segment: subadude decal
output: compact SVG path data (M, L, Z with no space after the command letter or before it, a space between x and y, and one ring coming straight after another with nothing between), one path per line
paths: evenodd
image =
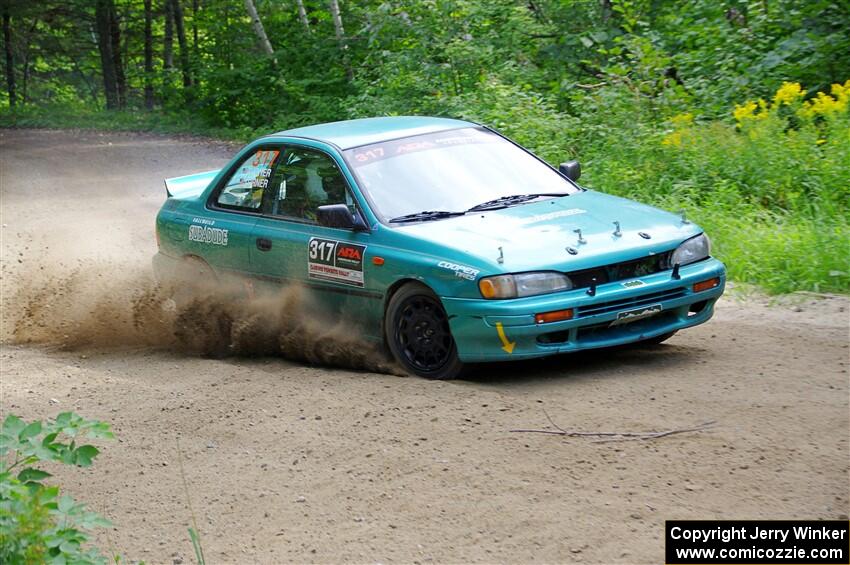
M335 282L360 287L365 285L363 266L365 253L367 246L320 238L311 238L308 243L308 278Z
M194 224L189 226L188 233L188 239L191 241L215 245L228 246L228 230L224 229L211 227L216 221L203 218L193 218L193 222L207 225L198 225Z

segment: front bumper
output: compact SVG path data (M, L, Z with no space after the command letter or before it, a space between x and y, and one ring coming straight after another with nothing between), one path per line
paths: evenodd
M461 360L471 362L531 358L581 350L619 345L639 341L706 322L713 314L714 304L724 291L726 280L725 267L720 261L711 258L680 268L680 279L672 279L672 270L640 277L641 286L627 287L626 283L634 283L635 279L607 283L597 287L595 296L588 295L586 288L540 296L503 300L442 298ZM656 305L662 306L660 312L650 317L619 325L613 325L619 313ZM566 321L536 324L535 314L560 310L573 308L573 318ZM693 284L715 277L720 279L719 286L700 292L693 292Z

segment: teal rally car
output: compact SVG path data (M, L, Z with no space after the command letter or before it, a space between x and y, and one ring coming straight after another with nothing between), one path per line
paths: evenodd
M710 241L698 226L681 216L579 186L579 162L565 162L555 169L525 149L483 125L451 119L420 117L385 117L323 124L280 132L251 141L223 169L165 180L168 197L156 218L158 252L153 261L156 273L163 275L188 262L202 265L212 277L239 276L251 291L262 286L304 285L336 316L356 323L364 339L385 345L402 367L413 374L429 378L455 378L471 363L531 358L637 342L660 342L682 329L708 321L725 285L725 266L710 255Z

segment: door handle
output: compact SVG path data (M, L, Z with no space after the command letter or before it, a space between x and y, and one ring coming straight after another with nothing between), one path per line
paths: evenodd
M272 246L272 241L268 239L264 238L256 238L256 244L257 248L261 251L267 251L271 250Z

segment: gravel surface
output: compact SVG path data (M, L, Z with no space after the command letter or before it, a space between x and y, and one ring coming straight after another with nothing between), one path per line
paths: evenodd
M235 148L207 141L136 134L33 130L0 130L0 204L3 318L0 351L0 410L29 418L49 418L66 409L112 423L116 436L90 469L51 468L65 489L113 521L114 526L95 535L100 547L146 563L194 562L188 532L193 507L208 563L354 562L525 562L656 563L663 561L663 527L665 519L848 519L848 431L848 297L801 294L776 300L733 291L719 303L716 317L710 323L681 333L662 346L587 353L536 361L482 366L464 381L436 382L341 367L325 367L279 358L233 357L209 360L167 345L170 337L151 321L150 340L119 335L126 324L96 335L87 324L67 325L66 343L55 336L72 311L76 321L102 316L108 302L108 317L118 319L127 285L145 284L150 257L156 252L152 223L165 195L161 179L222 166ZM647 440L600 443L591 438L509 432L515 428L553 429L546 415L563 428L584 431L653 431L687 427L714 419L718 424L708 431ZM45 332L16 333L22 319L36 312ZM63 292L71 303L54 302Z

